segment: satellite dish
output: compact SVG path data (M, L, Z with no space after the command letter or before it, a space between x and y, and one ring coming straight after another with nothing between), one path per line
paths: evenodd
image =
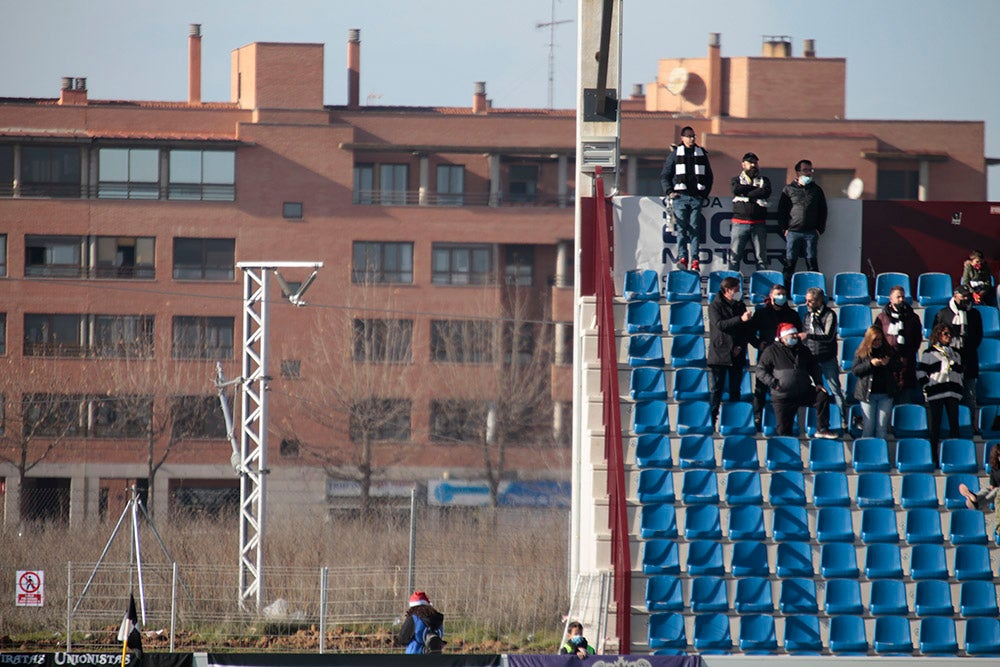
M675 95L680 95L685 89L689 80L689 72L683 67L676 67L669 74L666 87L669 92Z
M845 192L848 198L854 200L860 199L864 191L864 184L862 179L858 178L854 178L850 182Z

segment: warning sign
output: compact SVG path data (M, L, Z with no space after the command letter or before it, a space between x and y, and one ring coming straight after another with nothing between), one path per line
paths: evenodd
M44 602L44 571L40 570L35 571L31 570L22 570L16 572L16 606L43 606Z

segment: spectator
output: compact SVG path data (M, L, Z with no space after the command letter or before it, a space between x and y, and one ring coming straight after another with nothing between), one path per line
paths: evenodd
M714 296L708 307L709 319L709 347L707 355L711 396L710 403L713 429L717 423L723 389L727 382L730 400L739 400L742 376L747 364L747 347L751 336L750 315L739 291L741 281L731 276L721 280L719 292Z
M862 433L862 437L886 438L895 397L902 387L902 363L896 351L887 343L885 335L880 327L872 325L866 332L856 351L851 371L858 379L854 393L855 398L860 402L864 419Z
M595 654L595 649L591 647L586 639L583 635L583 626L581 622L573 621L568 624L566 637L564 642L559 651L561 655L565 654L574 655L582 660L590 656Z
M797 435L793 430L794 417L799 407L812 406L816 409L818 429L814 437L832 439L838 437L829 430L829 400L822 384L822 377L819 366L812 354L804 345L799 345L798 331L792 324L780 324L775 340L776 344L768 346L760 355L756 368L758 383L770 388L778 435Z
M875 325L882 329L887 344L896 351L902 364L902 388L895 402L917 404L922 403L922 393L916 377L917 360L922 342L922 327L919 318L906 300L904 288L898 284L890 289L889 302L875 320Z
M696 136L692 127L686 125L681 132L681 143L667 156L660 175L662 191L669 198L675 220L678 243L677 256L677 268L687 269L690 258L690 270L699 271L699 236L698 221L703 200L709 196L713 183L713 175L707 154L702 147L696 145Z
M993 277L988 264L984 260L983 253L977 250L972 250L969 259L964 262L960 284L969 286L974 303L978 305L996 305Z
M443 615L432 607L427 596L423 591L414 591L409 600L409 607L396 640L398 645L406 646L406 654L441 653L446 642L443 639Z
M778 213L779 226L786 241L786 247L783 273L786 287L790 287L791 278L795 271L798 259L804 256L806 271L819 271L817 251L819 236L824 233L827 219L827 205L824 191L813 180L813 166L810 160L801 160L795 165L796 179L784 187L779 198Z
M977 509L988 512L990 505L1000 490L1000 444L992 444L988 456L989 484L973 494L966 484L960 484L958 490L966 500L966 506L970 509ZM1000 528L1000 503L996 503L996 525Z
M947 324L950 328L952 336L951 347L957 350L961 358L963 383L961 403L968 406L973 416L977 413L976 385L979 374L979 365L978 350L983 338L983 326L981 314L973 308L972 291L967 285L961 284L955 287L953 296L947 307L941 309L935 317L934 324Z
M788 303L788 292L784 285L773 285L763 304L755 309L750 321L750 344L757 348L760 354L775 340L779 326L783 324L791 324L798 332L802 327L802 321L795 309L791 308ZM754 386L753 405L756 430L761 432L761 420L765 401L769 386L757 379Z
M825 294L822 289L814 287L807 290L805 301L809 312L803 321L803 332L798 335L811 352L820 366L825 388L838 407L842 422L846 420L844 393L841 385L837 338L837 314L826 305Z
M917 376L925 394L928 426L934 464L938 465L942 423L942 410L946 411L949 422L949 437L959 437L958 420L958 407L962 392L963 382L961 357L951 345L952 333L949 325L942 323L934 326L928 342L928 347L921 355L917 370Z
M751 152L744 155L741 163L742 171L731 181L733 209L731 228L731 244L729 260L729 269L738 272L748 241L752 242L756 256L756 269L767 269L766 248L766 229L765 224L768 202L771 192L770 180L760 173L758 156Z

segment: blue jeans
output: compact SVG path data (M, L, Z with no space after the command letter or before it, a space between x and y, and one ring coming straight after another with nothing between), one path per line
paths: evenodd
M793 272L799 258L805 257L807 270L817 270L817 249L818 235L817 231L799 232L789 230L786 234L786 249L785 256L786 266Z
M840 372L839 361L835 358L819 362L824 385L832 400L838 407L841 414L841 420L846 419L845 404L845 400L840 378Z
M766 231L764 222L757 224L742 224L732 223L731 228L731 242L729 262L729 270L739 271L742 258L748 242L752 242L756 258L756 269L767 269L765 236Z
M677 260L699 260L700 244L698 222L700 211L702 207L702 202L701 198L688 195L680 195L672 200L678 243Z
M863 424L862 437L872 437L885 438L888 430L894 401L892 397L886 394L871 393L869 397L869 401L860 403L864 421Z

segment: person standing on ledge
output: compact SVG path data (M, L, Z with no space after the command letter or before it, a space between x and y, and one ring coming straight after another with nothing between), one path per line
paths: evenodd
M677 257L677 268L699 271L700 267L699 259L700 245L698 222L703 200L709 196L713 183L713 175L708 156L704 149L696 144L696 135L692 127L686 125L681 131L681 143L666 158L660 176L662 191L672 206L676 224L675 232L678 240Z

